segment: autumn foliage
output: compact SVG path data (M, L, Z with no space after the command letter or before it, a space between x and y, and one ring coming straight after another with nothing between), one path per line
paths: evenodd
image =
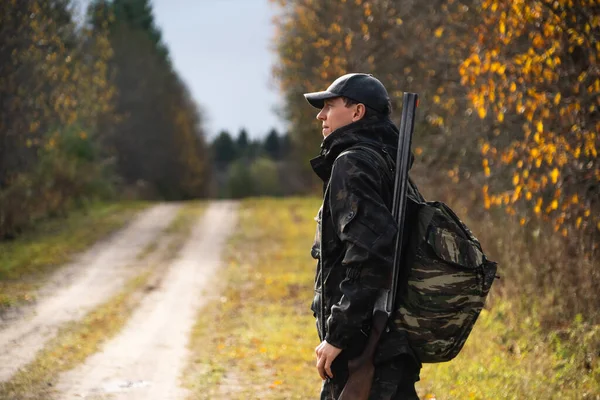
M544 290L553 305L568 309L559 319L581 311L587 316L598 316L595 306L573 306L572 297L579 289L595 304L600 304L600 297L588 290L600 281L597 260L600 243L600 168L598 154L600 147L600 65L600 5L594 0L433 0L429 2L376 0L339 0L328 2L309 0L275 0L277 33L275 38L279 59L274 71L285 97L284 110L296 149L297 162L304 166L305 182L314 186L307 160L318 152L321 137L315 111L302 98L302 93L325 89L337 76L349 72L372 72L386 85L396 109L392 119L399 122L402 91L418 92L421 98L412 148L418 157L416 172L425 193L450 193L456 207L464 207L479 218L490 219L490 225L500 229L505 222L520 225L524 239L517 247L507 230L479 234L501 251L520 252L509 265L502 265L500 272L521 286L506 286L504 293L531 298Z
M147 1L93 1L83 22L74 15L75 2L68 0L42 0L20 1L11 0L0 3L0 239L17 235L23 228L48 215L65 214L71 207L94 199L111 197L121 188L143 183L157 198L185 198L202 196L207 186L208 168L201 124L202 118L185 87L172 69L166 48L160 41L160 33L153 24L151 7Z
M482 139L481 149L485 174L489 177L498 174L511 177L510 185L498 184L499 179L490 179L490 186L484 186L485 206L504 205L509 213L514 214L519 205L524 205L536 214L552 220L556 230L567 236L570 230L583 230L593 234L600 229L600 165L598 155L600 148L600 66L600 5L594 1L490 1L481 2L482 23L475 30L476 41L471 46L471 55L460 65L461 83L469 88L468 97L482 119L489 113L497 125L490 137ZM516 133L512 128L516 126L520 128Z
M4 1L0 6L0 158L0 238L6 235L14 235L18 229L31 221L51 213L63 212L71 200L81 198L102 174L98 165L94 165L96 128L100 117L111 112L115 89L108 83L107 61L112 55L105 30L93 32L89 28L78 29L72 20L67 1L34 1Z

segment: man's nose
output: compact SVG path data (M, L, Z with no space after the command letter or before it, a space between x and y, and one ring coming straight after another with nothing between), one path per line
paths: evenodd
M325 121L326 117L324 112L323 111L322 109L317 115L316 118L319 120Z

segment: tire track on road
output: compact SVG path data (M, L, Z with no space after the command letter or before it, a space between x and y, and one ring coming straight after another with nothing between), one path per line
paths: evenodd
M133 277L138 272L137 268L127 268L135 261L137 256L162 233L176 215L179 205L167 204L160 204L140 213L128 226L93 246L71 263L57 271L46 289L42 289L41 293L52 291L52 294L41 295L36 305L25 310L24 315L14 320L0 323L0 382L7 381L22 367L34 360L37 352L51 339L55 336L61 326L68 322L80 319L88 312L118 292L129 278Z
M202 293L220 264L223 245L234 229L237 218L237 204L229 201L212 203L195 226L188 240L177 257L173 260L160 285L147 294L120 334L105 344L102 351L92 356L83 364L62 376L57 386L59 399L98 399L157 400L184 399L189 394L180 386L180 375L187 364L189 355L188 342L198 309L206 300Z

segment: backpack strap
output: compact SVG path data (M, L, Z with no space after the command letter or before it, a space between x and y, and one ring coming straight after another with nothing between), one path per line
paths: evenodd
M392 192L395 181L395 160L384 147L378 148L379 151L372 146L364 144L358 144L344 151L338 155L338 158L346 154L360 150L365 150L370 154L374 156L378 161L376 164L378 169L383 171L384 174L387 178ZM425 203L426 201L419 191L416 185L409 175L408 178L407 196L416 203Z
M386 158L380 154L380 152L376 150L372 147L364 144L360 144L352 147L340 153L336 159L342 156L347 154L356 152L358 150L365 150L376 158L380 161L376 163L377 168L383 171L384 175L388 178L389 182L393 185L395 173L394 164L391 160L389 153L383 148L380 149L386 156Z

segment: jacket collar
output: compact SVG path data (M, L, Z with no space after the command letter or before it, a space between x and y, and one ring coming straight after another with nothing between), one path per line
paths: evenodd
M359 120L336 130L326 137L321 144L320 155L310 160L313 171L326 183L329 179L333 164L338 155L353 146L360 143L382 148L386 148L390 154L395 154L398 141L398 130L391 120L388 119L384 120Z

